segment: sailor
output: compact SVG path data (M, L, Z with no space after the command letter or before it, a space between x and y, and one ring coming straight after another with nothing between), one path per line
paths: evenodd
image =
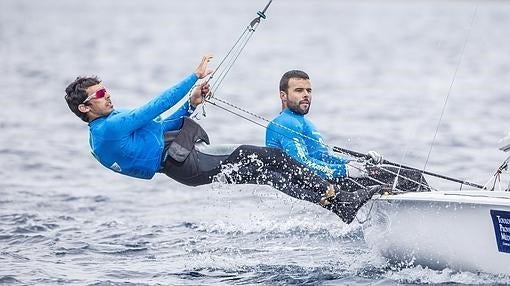
M285 73L280 80L279 93L282 109L281 113L268 124L266 131L266 146L282 149L294 159L313 170L323 178L350 188L357 188L360 184L351 184L350 181L356 181L364 186L381 183L390 184L399 170L391 167L385 167L386 171L382 169L377 165L383 162L383 157L375 151L368 151L368 163L364 160L352 160L329 152L320 133L305 115L309 112L312 101L312 86L308 74L300 70L292 70ZM411 176L410 180L400 179L397 185L407 191L416 190L421 186L414 180L422 180L422 185L427 186L421 174L407 170L400 170L403 179Z
M165 119L159 118L162 113L175 106L183 99L198 81L211 73L207 66L212 57L206 54L202 59L195 71L179 83L140 107L130 110L114 109L110 94L97 77L79 77L67 86L65 99L72 112L88 124L90 133L89 142L93 156L105 167L120 174L143 179L150 179L157 173L163 173L181 183L191 186L209 184L222 173L225 183L244 184L262 184L269 185L293 197L321 205L341 217L344 222L349 223L353 221L359 208L377 192L379 188L367 188L354 193L342 191L319 176L278 149L246 145L236 146L232 148L211 148L207 134L196 122L189 118L195 107L203 101L203 94L209 93L209 85L205 82L198 84L191 94L190 98Z

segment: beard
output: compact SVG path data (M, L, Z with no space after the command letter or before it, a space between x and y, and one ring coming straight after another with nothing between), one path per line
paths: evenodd
M303 115L305 115L308 113L311 106L311 102L309 102L307 107L306 108L302 108L300 104L288 104L288 108L295 113Z

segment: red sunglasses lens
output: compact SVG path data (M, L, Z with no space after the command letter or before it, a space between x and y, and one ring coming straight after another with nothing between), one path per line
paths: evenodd
M101 89L97 91L96 90L95 97L96 99L103 98L107 92L105 88L103 88Z

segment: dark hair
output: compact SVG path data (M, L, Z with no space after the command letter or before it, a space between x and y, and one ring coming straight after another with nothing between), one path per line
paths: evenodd
M280 91L288 92L288 86L289 88L288 84L290 79L292 78L296 78L308 80L309 78L308 74L303 71L299 70L292 70L288 71L284 74L283 75L280 81Z
M65 99L71 111L81 119L86 122L89 122L87 115L79 110L78 107L87 97L86 89L91 86L98 85L101 81L98 77L95 76L91 77L77 77L73 82L69 84L65 90L66 94Z

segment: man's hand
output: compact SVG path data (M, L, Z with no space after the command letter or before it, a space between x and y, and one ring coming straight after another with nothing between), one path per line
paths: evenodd
M210 85L206 82L204 82L195 87L190 97L190 104L194 107L196 107L204 101L204 97L210 92Z
M212 55L205 55L202 59L199 65L196 69L195 73L199 79L202 79L208 75L212 73L212 71L211 69L207 69L207 66L211 59L213 58Z
M375 151L370 151L367 153L368 161L369 162L373 164L377 165L383 162L383 156L378 153Z

